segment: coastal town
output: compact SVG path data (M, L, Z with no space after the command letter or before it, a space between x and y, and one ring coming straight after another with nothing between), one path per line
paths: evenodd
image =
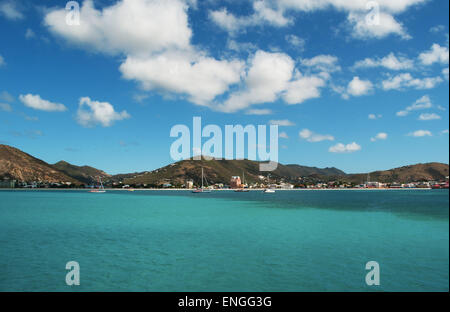
M237 190L241 189L256 190L267 189L290 190L301 189L318 190L329 189L333 190L338 189L449 189L449 177L447 176L445 180L433 181L416 181L408 183L383 183L369 180L360 184L348 183L340 181L320 182L315 183L307 182L308 178L299 178L299 182L295 184L281 180L276 182L270 182L269 178L263 175L259 176L260 182L247 183L239 176L232 176L228 184L224 183L215 183L204 187L211 190ZM70 182L52 182L38 181L26 182L6 179L0 181L0 188L6 189L89 189L97 187L96 183L88 185L77 185ZM168 180L160 185L136 184L125 184L122 182L106 182L105 187L113 189L163 189L167 190L174 189L178 190L183 189L191 190L201 187L192 180L187 180L183 185L175 185Z

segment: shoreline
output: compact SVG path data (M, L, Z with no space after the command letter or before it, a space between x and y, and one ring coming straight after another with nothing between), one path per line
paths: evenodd
M325 189L273 189L276 191L334 191L389 191L412 190L437 190L430 188L359 188L342 188L344 189L336 188L331 188ZM83 189L69 188L65 189L51 188L26 188L2 188L0 191L65 191L84 191L89 192L89 189ZM105 188L105 191L135 192L144 191L160 191L164 192L177 191L182 191L191 192L196 189L117 189ZM212 192L235 192L235 189L213 189ZM251 192L261 192L265 190L264 188L260 189L254 189L248 190ZM449 190L447 189L436 189L439 190Z

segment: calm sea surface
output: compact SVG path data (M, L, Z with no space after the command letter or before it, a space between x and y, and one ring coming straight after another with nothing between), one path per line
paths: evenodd
M400 190L396 191L280 191L274 194L221 192L201 194L179 191L170 192L144 191L129 192L113 191L102 194L91 194L83 191L0 191L0 291L449 291L449 192L445 190ZM66 263L70 261L78 261L81 269L81 286L71 287L65 285ZM368 261L376 261L380 264L381 286L369 287L365 282L366 271L365 266Z

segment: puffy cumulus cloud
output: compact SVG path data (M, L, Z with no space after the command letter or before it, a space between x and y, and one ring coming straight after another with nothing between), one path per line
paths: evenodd
M408 136L417 137L423 137L432 136L432 132L428 130L418 130L413 132L412 132L408 134Z
M392 34L396 34L405 39L410 38L402 24L395 20L394 15L402 13L412 6L428 1L426 0L403 0L399 1L381 0L377 1L378 7L368 6L371 2L356 0L280 0L276 1L260 0L254 0L254 11L251 15L238 17L224 9L211 12L211 17L214 22L221 27L231 32L238 30L245 27L266 24L270 24L276 26L284 26L289 24L291 20L285 16L290 12L296 11L307 12L330 9L330 8L348 13L348 22L353 29L352 33L354 37L359 39L376 38L382 38ZM379 22L375 24L366 21L368 13L374 14L378 14L377 18Z
M21 10L17 2L18 1L9 0L5 0L0 2L0 15L1 15L10 20L20 20L24 18L24 15Z
M403 73L398 75L392 76L382 81L382 88L385 90L402 90L406 88L412 88L420 90L427 89L431 89L435 87L439 84L443 82L443 80L440 76L435 77L415 78L409 73Z
M326 81L322 77L316 76L303 76L299 74L295 80L288 83L286 91L283 95L283 98L286 103L291 105L303 103L304 101L315 98L319 98L321 95L320 89L326 85Z
M334 153L353 153L361 150L362 148L360 145L355 142L351 143L346 145L341 143L339 143L329 148L329 152Z
M299 136L300 138L312 143L320 142L325 141L334 141L335 139L333 136L329 135L324 135L315 133L308 129L304 129L299 132Z
M356 75L348 85L347 87L346 94L343 94L344 98L348 97L349 95L354 96L361 96L365 95L369 93L373 90L373 84L368 80L362 80L357 76Z
M129 56L120 67L120 71L125 79L134 80L141 84L143 90L154 90L167 91L179 94L184 94L188 95L190 101L199 105L208 105L217 96L227 91L230 85L240 82L242 71L244 67L244 63L240 61L234 60L229 61L216 59L197 54L190 54L175 52L169 52L149 58L144 58Z
M256 51L245 61L228 57L220 59L212 57L191 44L192 31L189 26L187 10L192 1L182 0L121 0L112 5L97 9L91 0L85 0L81 5L80 25L75 27L66 24L66 11L62 9L51 9L46 13L44 21L51 33L64 39L68 42L89 50L119 56L123 61L119 68L123 78L135 81L144 90L185 97L194 104L206 106L218 111L233 112L248 108L252 105L270 102L282 99L289 104L297 104L320 96L320 90L329 78L328 72L336 70L337 59L329 56L311 60L304 64L314 72L306 75L295 69L295 62L285 53L269 53L262 51ZM256 15L251 19L262 19L272 24L284 25L290 22L265 0L252 3ZM223 10L213 16L229 28L241 22ZM225 95L236 84L235 91ZM256 50L255 45L248 50ZM231 41L230 45L238 46ZM336 67L331 71L330 66Z
M279 133L279 138L288 139L289 139L289 137L287 133L286 132L283 132Z
M274 102L278 97L281 92L287 89L288 83L292 78L294 67L294 61L288 55L281 53L270 53L262 51L258 51L254 56L250 62L250 67L244 81L246 86L246 90L238 91L234 93L223 103L217 105L217 109L226 112L232 112L246 108L251 105L270 102Z
M116 54L121 53L139 55L171 49L189 49L192 32L189 26L187 12L188 7L183 0L168 0L164 1L154 0L122 0L111 6L99 10L95 8L92 0L85 0L82 4L80 10L80 25L74 27L66 23L66 10L62 8L49 11L44 18L44 23L52 33L65 39L74 44L80 45L100 52Z
M438 44L433 44L430 50L424 52L419 55L419 59L423 65L431 65L435 63L448 64L449 62L449 48L447 47L443 47Z
M436 120L440 120L441 118L441 116L435 113L424 113L419 116L419 120L424 121Z
M348 16L348 20L353 26L353 37L360 39L364 39L371 38L380 39L385 37L391 34L395 34L399 36L403 39L411 39L411 36L407 33L402 24L395 20L395 18L390 14L384 12L380 12L378 16L379 20L376 24L367 22L367 12L351 12Z
M372 140L370 141L374 142L378 140L386 140L388 138L388 134L383 132L379 133L374 137L370 139Z
M55 103L41 98L40 95L27 94L25 95L21 95L19 96L19 100L26 106L34 109L39 110L50 112L60 112L65 111L67 110L66 106L60 103Z
M295 123L292 122L288 120L270 120L269 123L271 125L285 126L287 127L291 126L295 126Z
M87 49L114 55L126 55L119 69L125 79L136 81L145 91L155 90L163 94L172 93L183 96L187 96L190 101L199 105L206 105L220 95L227 91L230 85L240 82L244 63L239 60L219 60L211 57L191 44L192 31L188 22L188 3L192 4L192 1L176 0L120 0L116 4L100 9L95 8L92 0L85 0L82 5L80 15L81 19L80 25L75 27L67 25L65 19L66 11L62 9L52 9L45 15L45 24L54 35L62 37L69 42L83 47Z
M428 109L433 107L433 105L429 96L428 95L424 95L424 96L415 101L413 104L407 107L403 110L396 113L397 116L402 117L409 115L410 112L420 110Z
M382 58L367 58L363 60L355 62L354 68L366 68L383 67L392 70L401 70L410 69L414 67L414 62L406 57L401 56L397 56L393 52Z
M224 102L215 104L213 108L225 112L235 112L246 108L252 105L273 102L282 99L289 105L299 104L309 99L320 97L320 89L325 86L329 75L323 75L323 73L316 73L305 75L295 68L295 63L290 56L283 53L272 53L259 50L255 54L249 61L247 72L243 80L244 87L240 90L233 93Z
M76 118L79 124L85 127L92 127L98 125L98 124L104 127L109 127L116 121L126 119L131 117L126 111L116 112L114 108L110 103L106 102L93 101L88 97L81 98L79 103L79 107Z

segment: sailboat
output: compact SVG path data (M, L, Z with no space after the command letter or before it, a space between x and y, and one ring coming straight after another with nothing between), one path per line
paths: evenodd
M191 192L195 193L210 193L212 192L208 189L205 189L204 186L204 169L202 166L202 183L201 181L202 185L201 188L200 188L197 189Z
M250 190L245 188L245 172L243 172L243 176L242 187L243 188L235 190L235 192L250 192Z
M99 187L96 189L91 190L90 193L106 193L106 191L105 190L100 176L98 177L99 179Z
M268 175L268 180L269 188L266 188L264 191L263 189L263 193L275 193L275 190L270 188L270 175Z

